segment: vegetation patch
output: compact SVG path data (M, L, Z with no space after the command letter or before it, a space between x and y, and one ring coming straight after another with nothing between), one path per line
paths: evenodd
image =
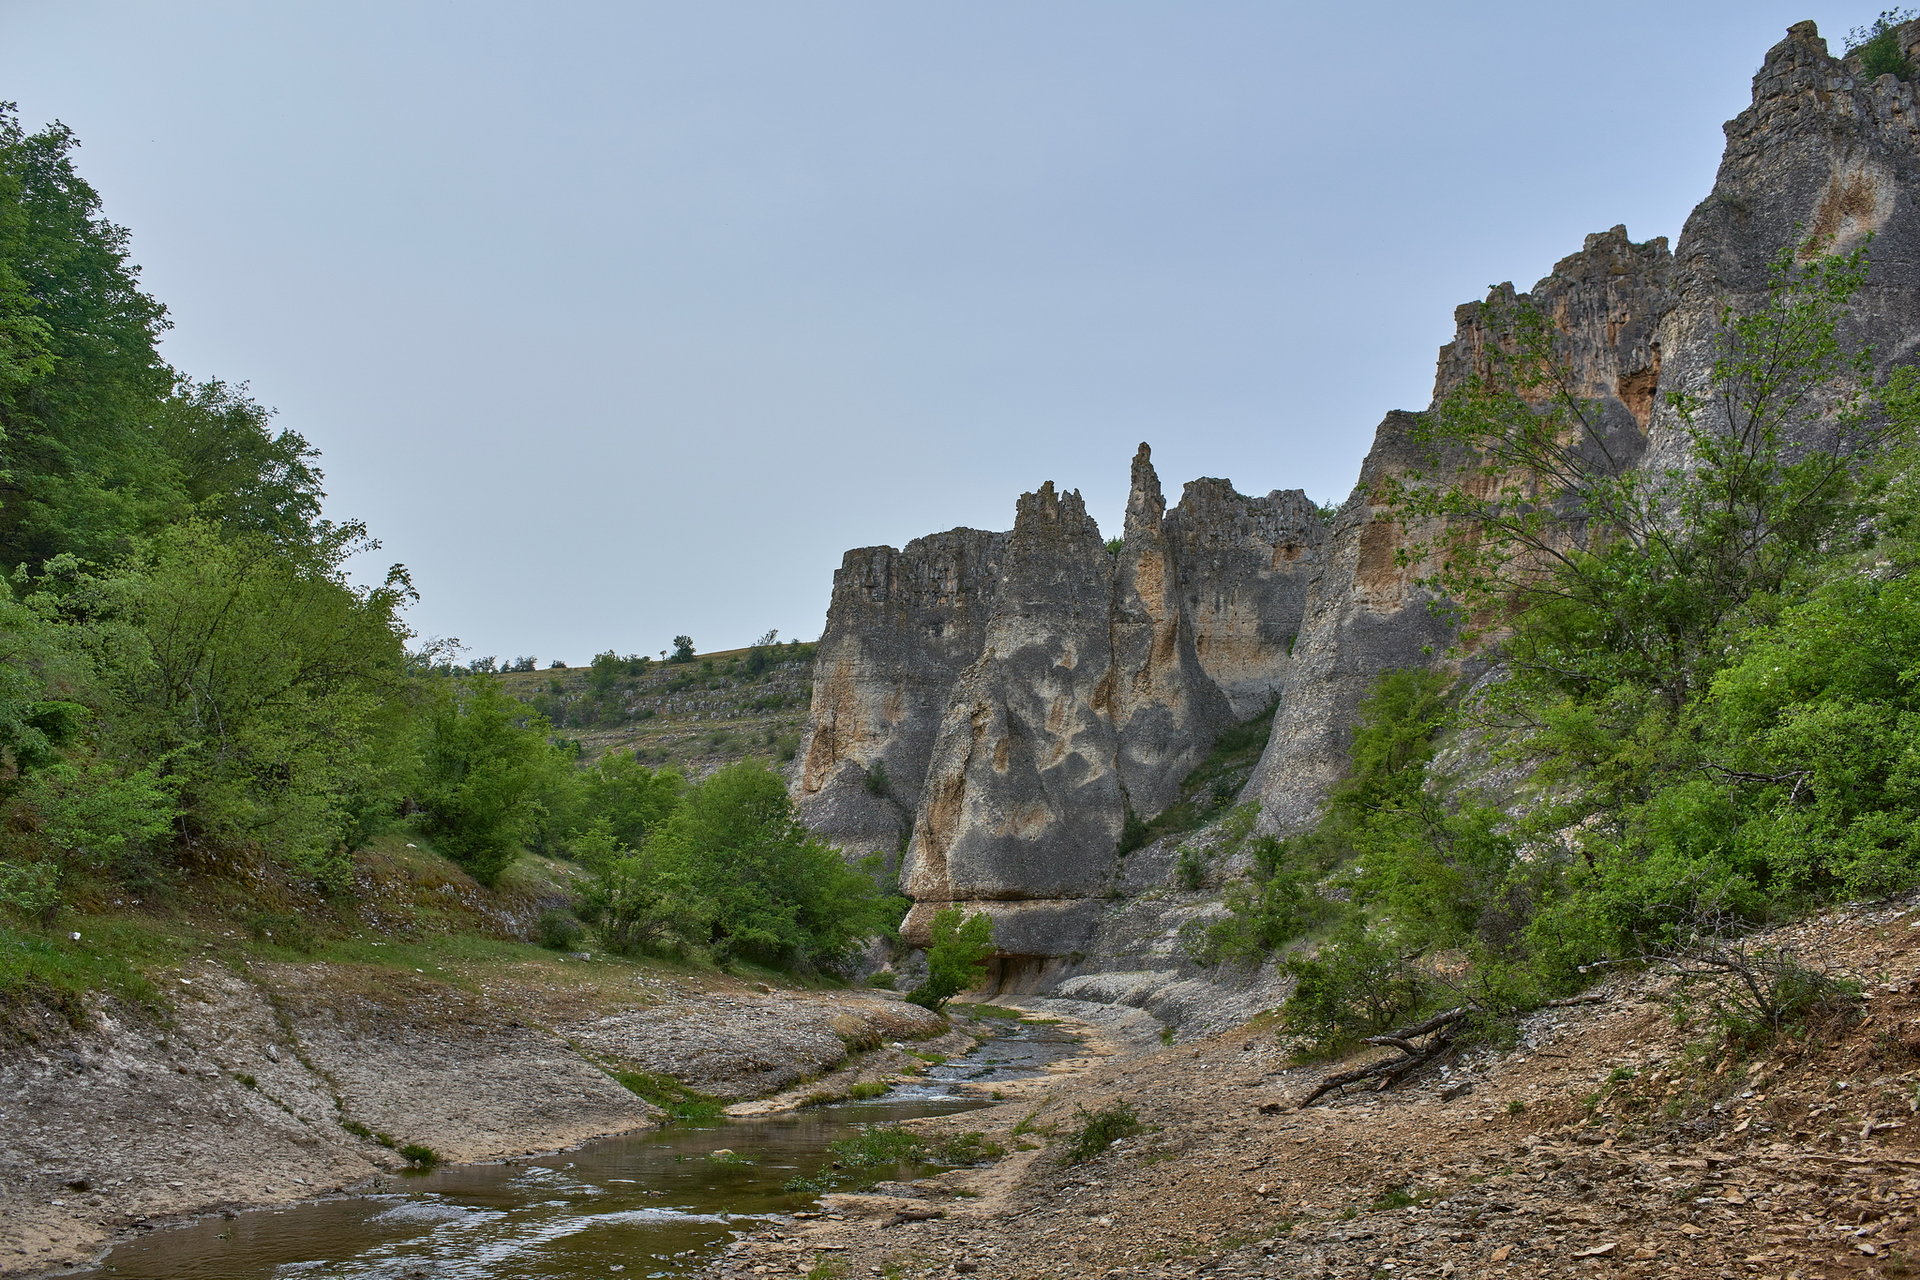
M609 1075L630 1091L661 1110L671 1119L677 1121L700 1121L713 1119L722 1115L726 1105L724 1101L692 1090L669 1077L648 1073L618 1070L610 1070Z
M1090 1111L1081 1106L1076 1108L1077 1125L1070 1133L1061 1157L1066 1165L1077 1165L1093 1159L1107 1151L1116 1141L1145 1132L1147 1128L1129 1102L1117 1101L1103 1108Z

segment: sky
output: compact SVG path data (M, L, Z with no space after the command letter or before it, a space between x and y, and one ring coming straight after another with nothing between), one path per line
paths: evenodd
M1118 534L1133 447L1147 440L1170 498L1187 479L1225 475L1244 493L1299 487L1319 501L1344 499L1382 414L1425 405L1454 308L1506 279L1526 286L1607 226L1672 238L1711 185L1725 121L1748 104L1751 74L1791 22L1812 17L1835 47L1878 8L1766 1L1307 5L1275 0L434 0L0 0L0 91L30 127L58 118L81 137L80 163L174 321L163 352L185 373L241 382L323 452L331 516L363 518L384 544L360 571L406 563L422 596L409 618L421 637L458 638L469 654L583 662L599 651L658 653L684 632L702 652L819 633L841 553L959 526L1009 528L1017 495L1047 480L1082 491L1102 528Z

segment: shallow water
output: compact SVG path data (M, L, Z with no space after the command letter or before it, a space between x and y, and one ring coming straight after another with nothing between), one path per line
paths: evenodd
M1076 1052L1079 1039L1057 1027L996 1021L996 1037L879 1098L754 1119L693 1122L601 1141L558 1155L502 1163L450 1166L419 1177L385 1177L358 1194L159 1229L114 1248L99 1266L68 1274L124 1280L603 1280L691 1275L739 1231L810 1204L815 1196L781 1189L794 1176L813 1176L826 1161L828 1145L863 1124L958 1112L988 1104L979 1090L993 1083L1041 1074L1048 1063Z

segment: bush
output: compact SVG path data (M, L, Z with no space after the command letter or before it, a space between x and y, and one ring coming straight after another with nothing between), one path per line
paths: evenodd
M927 951L928 972L926 980L907 995L909 1001L933 1011L939 1011L950 998L978 985L986 976L988 959L994 954L993 923L990 915L979 913L969 916L961 907L949 907L936 912L930 923L930 944Z
M425 718L420 768L413 787L420 831L438 851L461 865L483 884L493 884L535 834L542 819L575 782L570 766L548 740L548 724L490 680L471 678L438 684Z
M1084 1163L1100 1155L1121 1139L1144 1132L1146 1128L1131 1105L1123 1100L1094 1111L1077 1106L1078 1126L1070 1136L1063 1154L1063 1162L1069 1166Z
M1912 77L1913 68L1900 43L1895 29L1901 24L1915 18L1915 11L1908 9L1889 9L1881 13L1873 23L1853 29L1849 34L1846 49L1846 56L1859 56L1864 74L1870 80L1885 74L1892 74L1903 79Z
M549 909L541 912L536 925L536 939L542 947L556 951L572 951L578 949L584 935L582 925L571 913L556 909Z
M1326 1048L1339 1048L1366 1036L1387 1032L1436 1004L1433 984L1406 954L1386 940L1373 934L1358 917L1352 918L1311 957L1291 956L1284 967L1297 984L1282 1009L1287 1027Z

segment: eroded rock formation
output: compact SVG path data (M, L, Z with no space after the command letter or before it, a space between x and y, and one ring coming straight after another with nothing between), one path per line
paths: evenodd
M1436 531L1404 524L1387 502L1393 483L1418 471L1445 481L1447 464L1418 442L1419 414L1394 410L1379 424L1355 489L1329 526L1298 491L1246 499L1222 481L1195 480L1169 511L1142 446L1119 556L1109 556L1075 494L1026 494L1011 535L955 531L907 547L851 552L836 584L798 796L807 821L849 848L909 840L904 883L916 901L907 936L949 901L990 907L1009 955L1058 957L1089 949L1088 969L1160 966L1139 992L1187 980L1174 938L1181 908L1153 902L1139 866L1171 867L1165 850L1118 875L1114 844L1129 811L1148 816L1167 803L1223 726L1275 704L1272 739L1243 797L1260 803L1262 830L1283 833L1309 823L1344 770L1358 706L1385 670L1447 661L1452 632L1425 589L1419 551ZM1857 59L1833 58L1811 23L1799 23L1766 55L1749 108L1727 126L1727 149L1712 192L1690 216L1675 254L1662 238L1635 244L1622 226L1594 235L1523 296L1552 317L1577 393L1595 403L1601 455L1611 467L1683 465L1687 432L1670 399L1706 387L1726 314L1759 307L1780 254L1849 251L1873 236L1869 282L1851 301L1849 338L1872 345L1880 368L1912 361L1920 336L1920 108L1915 83L1889 75L1867 80ZM1438 354L1436 402L1485 365L1513 285L1456 311L1456 337ZM1920 64L1920 21L1896 29L1908 56ZM1830 428L1813 422L1804 445L1833 447ZM1104 894L1139 904L1111 913Z
M1247 498L1222 480L1196 480L1170 511L1144 444L1135 459L1125 528L1118 550L1110 550L1077 492L1058 492L1050 482L1020 499L1010 534L960 530L916 541L902 551L872 547L849 553L839 573L818 663L811 720L795 791L805 821L851 852L907 846L902 881L917 904L907 933L946 903L990 904L1004 951L1058 957L1082 945L1114 880L1116 849L1129 812L1147 818L1165 808L1223 728L1269 706L1281 688L1325 535L1319 513L1298 490Z

